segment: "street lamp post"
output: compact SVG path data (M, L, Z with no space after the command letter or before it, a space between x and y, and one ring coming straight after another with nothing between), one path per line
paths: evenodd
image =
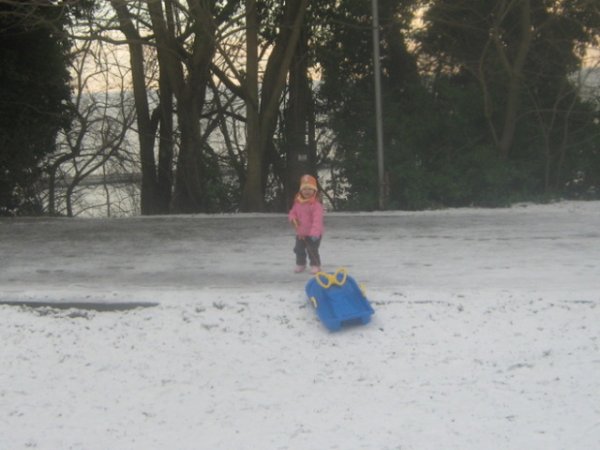
M379 29L378 6L378 0L372 0L373 43L374 72L375 94L376 124L377 157L378 169L378 186L379 190L378 197L378 205L380 210L385 210L385 191L384 168L383 133L382 112L381 87L380 53L379 44Z

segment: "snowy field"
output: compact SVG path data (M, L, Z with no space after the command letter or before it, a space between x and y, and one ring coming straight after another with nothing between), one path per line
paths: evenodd
M521 205L505 209L462 209L409 213L328 214L321 255L327 271L344 266L359 283L364 283L375 313L370 323L330 334L317 318L303 291L309 274L293 275L293 235L284 215L235 215L106 219L0 219L0 449L184 449L230 450L545 449L599 449L600 441L600 202L564 202L550 205Z

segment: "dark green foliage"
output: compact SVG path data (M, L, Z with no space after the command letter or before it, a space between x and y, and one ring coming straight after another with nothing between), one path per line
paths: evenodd
M396 17L411 18L408 9L393 10L398 2L381 2L383 38L382 52L383 78L385 166L388 180L388 208L419 209L442 206L458 206L468 204L503 204L511 179L512 167L499 161L492 150L484 144L485 124L475 86L471 86L457 78L451 82L436 82L435 94L418 75L415 57L408 52L403 37L407 25L396 22ZM335 21L340 27L332 26L331 41L322 50L325 81L320 93L331 114L330 124L336 135L338 167L349 183L347 201L340 207L352 209L373 209L377 203L377 174L372 63L372 48L369 5L352 2L343 2L353 12L339 13L345 17ZM349 24L352 17L360 18L357 23ZM355 8L364 8L360 14Z
M555 195L589 196L598 191L599 148L600 130L597 120L598 109L579 98L570 76L581 64L578 48L598 31L598 18L589 2L556 2L554 12L547 2L531 0L528 19L532 27L519 28L524 3L487 0L440 0L433 3L426 16L427 28L417 36L418 52L409 52L405 40L413 4L409 2L380 0L380 8L383 91L385 167L388 179L388 207L406 209L472 205L501 206L515 200L540 199ZM371 209L377 205L377 180L370 3L347 0L338 3L332 13L331 24L318 52L325 74L320 96L335 134L337 166L348 184L346 203L340 206L355 209ZM507 114L509 90L515 88L514 119ZM519 51L527 50L522 70L516 75ZM524 47L525 30L533 30L530 47ZM508 152L502 153L500 139L507 136ZM498 34L501 48L489 36ZM510 5L512 9L500 10L500 5ZM417 70L417 57L421 57L421 67ZM509 129L511 119L515 125L514 132Z
M57 130L68 123L68 117L63 103L69 98L68 75L66 66L67 43L60 35L61 24L54 7L41 7L33 11L3 4L0 8L0 214L19 214L36 213L39 209L33 194L33 184L41 174L38 164L43 156L53 151Z
M578 158L588 159L599 131L591 122L594 116L593 108L580 98L570 76L581 68L581 46L598 34L600 17L590 2L581 1L565 2L544 2L537 0L509 3L486 0L437 0L426 15L428 28L419 37L423 51L439 59L439 70L436 81L455 84L458 79L480 104L475 106L486 119L484 140L489 146L498 148L503 163L512 167L507 176L518 173L517 180L507 180L511 189L507 194L510 198L515 196L536 197L552 195L564 195L566 186L577 176ZM499 137L510 123L507 113L507 103L513 81L518 85L514 134L505 155L500 150ZM527 5L529 26L523 28L519 24ZM519 52L526 48L522 69L517 64ZM461 116L468 113L465 109L459 108ZM476 122L470 121L474 131L477 127ZM490 36L499 36L497 42ZM434 91L444 97L444 92ZM526 46L528 36L531 44Z

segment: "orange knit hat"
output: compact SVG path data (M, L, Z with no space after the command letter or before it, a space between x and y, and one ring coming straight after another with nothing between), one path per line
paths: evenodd
M317 191L317 183L316 178L312 176L307 174L301 177L300 182L300 187L299 191L305 188L309 188L314 190Z

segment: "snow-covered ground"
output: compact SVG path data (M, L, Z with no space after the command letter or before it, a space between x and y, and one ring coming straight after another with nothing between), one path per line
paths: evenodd
M462 209L409 213L327 214L322 256L327 271L344 266L359 283L364 283L375 313L370 323L330 334L317 318L303 291L309 275L293 275L293 235L284 215L234 215L109 219L0 219L0 449L288 449L293 450L358 449L600 449L600 202L564 202L550 205L521 205L505 209ZM17 305L67 303L73 308Z

